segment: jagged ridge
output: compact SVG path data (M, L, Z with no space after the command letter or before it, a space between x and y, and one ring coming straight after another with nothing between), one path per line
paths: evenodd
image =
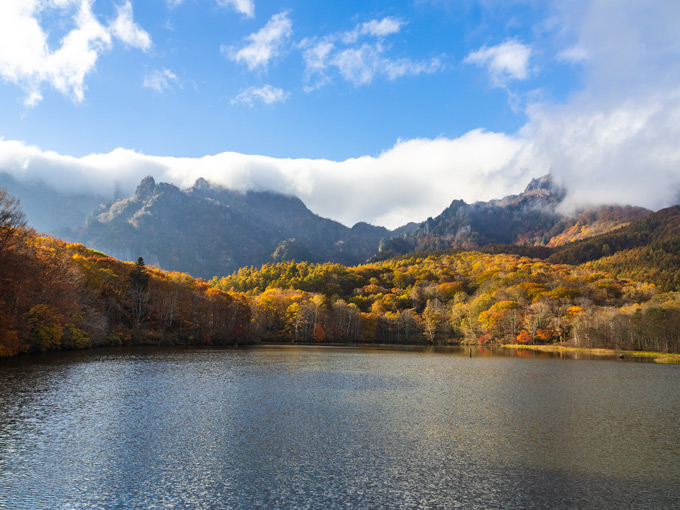
M125 260L133 260L142 255L147 262L167 270L178 270L205 277L228 274L241 267L294 258L317 262L332 261L350 265L363 262L375 253L380 239L390 234L387 229L359 223L350 229L335 221L323 218L311 212L299 198L270 192L240 192L213 185L200 178L191 189L183 191L171 184L157 183L150 175L142 181L132 197L113 201L102 205L93 212L84 228L74 230L68 238Z

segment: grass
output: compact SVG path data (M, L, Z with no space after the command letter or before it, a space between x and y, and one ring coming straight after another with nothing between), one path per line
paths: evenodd
M680 354L672 353L664 353L648 351L630 351L596 348L587 348L556 345L536 345L514 344L505 344L501 347L511 349L523 349L548 352L580 352L598 356L610 356L639 357L652 358L654 362L665 364L680 364Z

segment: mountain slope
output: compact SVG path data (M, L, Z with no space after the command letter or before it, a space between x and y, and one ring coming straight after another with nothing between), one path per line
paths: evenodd
M559 213L559 206L565 196L565 190L558 187L548 174L530 182L523 193L498 200L468 204L461 200L456 200L436 218L429 218L412 233L395 238L381 244L381 250L384 257L416 251L437 251L450 248L475 249L492 244L534 246L556 246L616 229L652 212L638 207L601 206L581 211L572 217Z
M134 264L119 261L78 244L70 244L22 229L21 212L5 194L0 200L3 239L0 245L0 357L41 350L86 348L90 346L146 343L163 344L225 344L263 338L290 341L331 341L403 343L514 342L569 343L577 346L676 352L680 349L680 292L661 293L654 286L620 278L602 271L598 263L616 266L618 272L655 270L680 275L680 206L662 210L612 233L561 248L566 253L575 246L593 246L594 257L611 243L615 253L584 266L551 263L515 255L457 251L427 256L410 255L353 267L328 263L288 262L264 264L260 269L244 267L227 277L201 281L184 274L147 269L142 258ZM203 206L209 215L230 210L212 198L197 199L168 185L157 185L150 177L141 184L135 196L102 207L95 222L106 223L125 218L133 233L137 228L154 243L154 213L169 218L169 208L191 205L196 213ZM259 209L261 217L251 222L251 228L268 216L264 206ZM184 246L187 236L175 244Z
M151 176L141 182L133 196L104 204L94 211L84 228L72 230L69 240L80 242L124 260L135 260L140 255L149 263L167 270L178 270L204 277L227 274L241 267L295 258L316 262L331 261L355 265L366 260L376 252L380 239L390 234L387 229L359 223L351 229L337 222L314 215L298 198L269 192L251 192L242 193L211 185L201 178L186 192L168 183L156 183Z
M566 194L547 176L532 180L523 193L498 200L469 204L457 199L438 216L420 224L410 224L393 231L363 223L350 228L312 213L299 198L270 192L240 192L213 185L200 178L191 189L183 191L168 183L157 183L149 176L141 182L133 196L103 204L93 212L85 226L62 236L129 261L141 256L149 263L167 270L179 270L207 278L217 275L226 275L241 267L293 259L311 262L336 262L353 266L375 257L382 259L415 251L434 252L450 248L474 249L499 244L507 247L493 248L499 252L522 248L535 251L538 247L566 245L573 240L620 228L651 213L645 209L633 207L604 206L587 210L573 217L560 214L557 209ZM539 248L545 252L535 256L548 257L550 248Z
M580 264L589 262L591 267L625 277L653 283L663 290L680 290L680 206L676 205L659 211L612 232L564 246L546 260L552 263Z

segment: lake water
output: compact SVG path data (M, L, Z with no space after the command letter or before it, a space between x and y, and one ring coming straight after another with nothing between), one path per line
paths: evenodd
M578 361L539 357L468 356L467 351L389 350L274 346L230 350L141 348L53 354L0 362L0 509L206 509L251 508L368 509L375 508L518 509L668 509L680 507L680 367L606 360Z

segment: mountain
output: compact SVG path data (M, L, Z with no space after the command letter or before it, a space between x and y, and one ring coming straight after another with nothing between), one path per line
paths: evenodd
M530 182L523 193L487 202L476 202L470 205L461 200L455 200L437 218L429 218L411 233L399 236L381 243L381 258L416 251L432 252L450 248L474 249L493 244L529 246L556 246L617 229L652 212L643 208L627 206L601 206L580 211L571 216L563 214L558 210L567 192L554 183L549 174Z
M353 267L290 261L240 269L231 275L206 282L184 275L146 267L143 261L122 262L79 244L68 243L0 221L4 236L0 254L0 357L30 352L121 345L233 345L268 340L291 342L331 342L411 344L558 343L580 347L602 347L637 351L680 352L680 293L661 293L646 283L624 280L592 268L546 263L515 255L460 251L427 256L406 256ZM680 209L659 217L658 235L674 237ZM15 211L12 201L0 196L0 219Z
M6 173L0 173L0 184L19 199L31 227L76 242L80 242L124 260L134 261L141 255L150 263L164 269L188 272L205 278L228 274L241 267L294 259L312 262L336 262L349 265L415 252L435 252L451 248L474 249L497 253L509 253L576 263L591 261L612 253L617 241L602 243L608 245L603 252L589 253L593 245L581 242L608 233L614 233L651 214L647 209L628 206L600 206L579 211L573 215L561 214L560 207L566 191L555 184L549 174L531 181L522 193L491 201L468 204L456 199L438 216L421 223L411 223L393 231L363 223L349 228L333 220L322 218L310 211L299 198L271 192L240 192L219 187L201 178L187 191L170 184L157 182L150 177L143 180L132 196L109 201L97 194L78 194L59 191L39 181L23 182Z
M138 186L133 196L103 204L92 213L84 227L73 230L65 237L124 260L136 260L140 255L149 263L167 270L176 270L204 277L228 274L241 267L281 260L297 259L312 262L337 262L350 265L363 262L376 253L380 240L391 234L386 228L360 223L351 228L312 213L299 198L270 192L249 191L244 193L212 185L204 179L198 179L193 187L185 191L166 183L156 183L152 177L147 177Z
M239 268L286 260L303 260L309 262L336 262L351 266L374 258L381 259L417 251L434 252L450 248L476 249L481 247L543 258L553 255L556 247L622 227L652 212L638 207L605 206L584 210L573 216L562 215L558 210L566 191L555 185L549 175L531 181L523 193L492 201L469 204L457 199L438 216L419 224L411 223L394 231L360 222L349 228L333 220L322 218L310 211L299 198L272 192L242 192L226 189L199 178L191 189L183 190L168 183L156 183L152 177L145 178L132 196L102 204L90 215L85 226L58 233L69 240L82 243L121 259L132 261L141 255L148 263L164 269L186 272L206 278L228 274Z

